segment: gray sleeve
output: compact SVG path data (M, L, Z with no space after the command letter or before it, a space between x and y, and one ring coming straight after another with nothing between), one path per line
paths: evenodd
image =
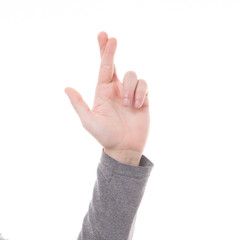
M154 165L151 161L142 154L139 166L134 166L120 163L105 153L102 147L102 154L97 169L97 178L94 186L92 199L89 205L89 208L83 220L81 232L78 237L78 240L131 240L134 232L134 228L138 209L142 199L148 179Z

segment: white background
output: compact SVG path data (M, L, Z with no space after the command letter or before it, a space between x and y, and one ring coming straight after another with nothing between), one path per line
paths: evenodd
M126 71L135 71L138 77L146 80L148 84L151 120L150 131L144 153L155 165L148 182L142 202L139 209L133 240L157 239L166 240L182 239L187 240L240 239L240 95L240 8L239 1L149 0L100 0L96 1L56 0L26 1L0 0L0 234L11 240L72 240L77 238L91 198L102 147L83 127L63 88L71 86L81 93L85 101L92 107L100 62L97 34L101 31L107 32L110 37L115 37L118 42L115 60L118 75L121 81Z

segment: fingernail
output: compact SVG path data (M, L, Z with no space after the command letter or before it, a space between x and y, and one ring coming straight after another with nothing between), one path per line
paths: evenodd
M135 107L140 107L141 103L139 100L136 100L135 103Z
M129 98L125 98L124 97L123 102L125 105L129 105L130 103L130 99Z

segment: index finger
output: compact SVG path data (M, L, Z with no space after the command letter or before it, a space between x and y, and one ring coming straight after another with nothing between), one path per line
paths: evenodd
M108 36L106 32L100 32L97 37L98 42L100 51L100 55L101 59L104 52L106 45L108 41Z
M114 38L110 38L107 43L102 56L101 61L100 68L99 72L98 83L110 83L112 80L114 69L114 56L116 49L117 44L117 40Z

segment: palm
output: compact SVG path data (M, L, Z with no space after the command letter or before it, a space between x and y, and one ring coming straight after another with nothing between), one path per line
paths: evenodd
M95 99L94 104L92 111L92 117L91 122L94 123L90 125L90 131L103 146L109 149L132 149L136 151L142 152L147 138L149 126L150 117L149 116L149 110L147 106L137 109L134 107L125 107L122 103L122 99L121 95L123 86L120 81L117 80L107 84L99 84L96 89Z
M100 50L102 59L99 73L99 77L95 92L94 104L91 111L85 104L85 112L84 109L84 105L82 105L82 109L75 107L81 118L83 125L97 140L104 148L121 150L130 149L135 151L142 152L147 139L149 128L150 119L148 101L146 93L146 99L141 108L134 107L133 104L127 107L123 105L124 84L120 82L116 74L115 67L113 61L116 47L113 40L111 47L106 47L107 41L106 36L102 35L99 39ZM83 101L79 95L77 98L78 99ZM78 93L74 90L75 94Z

